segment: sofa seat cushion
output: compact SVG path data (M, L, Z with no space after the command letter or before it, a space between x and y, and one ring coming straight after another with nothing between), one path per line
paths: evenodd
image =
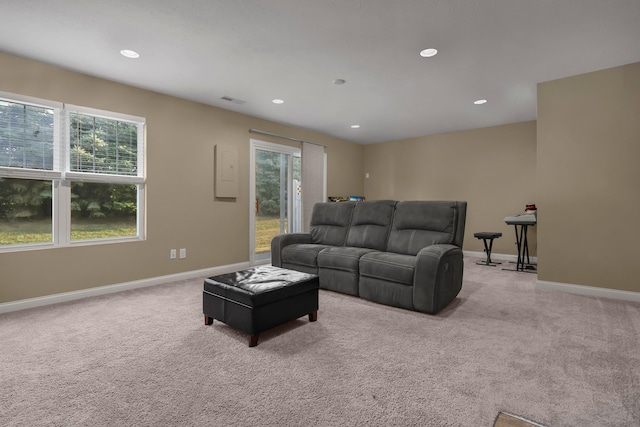
M326 268L346 271L359 272L359 262L361 257L366 254L374 251L373 249L354 247L330 247L319 252L317 261L319 268Z
M331 247L331 246L319 244L293 244L283 248L281 257L283 264L304 266L316 269L318 265L317 262L318 254L323 250Z
M359 266L361 276L370 277L387 281L409 285L413 285L414 272L416 257L411 255L407 255L385 252L371 252L361 256Z

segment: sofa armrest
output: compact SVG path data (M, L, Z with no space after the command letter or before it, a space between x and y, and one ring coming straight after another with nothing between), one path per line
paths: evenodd
M310 233L286 233L274 236L271 242L271 261L273 266L282 267L282 261L281 254L283 249L287 246L293 244L303 244L312 242Z
M459 294L462 284L464 262L462 250L458 246L446 244L438 244L423 248L417 255L414 276L413 302L416 310L431 314L435 314L451 302Z

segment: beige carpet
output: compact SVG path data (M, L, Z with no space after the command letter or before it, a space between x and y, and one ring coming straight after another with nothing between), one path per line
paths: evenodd
M205 327L201 307L202 280L174 283L57 305L0 315L0 426L492 426L500 410L551 426L640 426L640 304L548 292L535 292L536 276L475 265L476 259L466 259L463 290L456 301L436 317L390 307L327 291L321 291L318 321L310 324L305 317L261 336L258 347L248 348L247 337L218 322Z

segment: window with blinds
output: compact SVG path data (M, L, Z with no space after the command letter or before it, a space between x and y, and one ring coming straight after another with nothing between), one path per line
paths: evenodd
M144 118L48 101L0 92L0 251L45 244L62 246L82 242L89 243L103 240L142 238L144 211L144 173L143 166ZM53 216L53 205L57 210Z
M14 168L52 170L54 153L54 109L4 100L0 99L0 166Z
M137 175L137 147L138 143L137 132L137 125L133 123L103 118L77 113L70 113L70 171L105 174Z

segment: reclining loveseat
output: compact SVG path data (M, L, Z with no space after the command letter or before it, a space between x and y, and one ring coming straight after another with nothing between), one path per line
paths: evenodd
M272 265L318 275L320 288L345 293L383 304L433 314L437 313L455 299L461 289L463 274L463 258L462 247L465 227L467 203L463 201L380 201L316 203L313 209L309 233L293 233L276 235L271 241Z

